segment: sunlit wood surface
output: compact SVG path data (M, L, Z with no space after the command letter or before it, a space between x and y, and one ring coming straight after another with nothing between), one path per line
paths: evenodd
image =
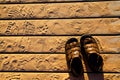
M120 1L118 0L90 0L0 0L0 80L120 80L120 25ZM68 39L73 37L79 40L83 34L91 34L96 40L100 49L100 53L103 58L104 62L103 71L99 73L92 72L89 67L86 61L82 60L84 71L84 73L78 77L74 77L69 71L67 65L65 49L65 44Z

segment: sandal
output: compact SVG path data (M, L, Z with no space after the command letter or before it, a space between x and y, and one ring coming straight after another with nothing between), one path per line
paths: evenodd
M80 42L81 46L82 54L86 56L88 63L88 64L92 71L96 72L100 72L102 70L103 64L103 59L100 54L99 48L96 41L92 36L88 35L85 35L81 37Z
M67 41L65 46L66 58L69 70L73 75L77 77L81 74L83 73L82 59L81 61L82 56L80 52L80 46L77 39L76 38L72 38Z

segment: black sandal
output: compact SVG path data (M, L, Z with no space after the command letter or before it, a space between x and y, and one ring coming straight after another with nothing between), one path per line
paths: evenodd
M89 66L90 67L92 71L97 72L98 72L102 71L103 63L103 59L100 54L99 48L96 41L92 36L88 35L85 35L81 37L80 42L81 46L82 54L86 56Z
M82 56L80 52L80 46L77 39L76 38L72 38L67 41L65 46L66 58L69 70L73 75L77 77L81 74L83 73L82 59L81 61Z

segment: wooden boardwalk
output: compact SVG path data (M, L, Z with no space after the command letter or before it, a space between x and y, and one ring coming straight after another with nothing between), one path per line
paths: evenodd
M0 80L120 80L120 0L108 0L104 1L104 0L99 1L99 0L94 1L94 0L90 1L90 0L86 1L80 0L0 0ZM91 34L96 39L100 49L101 55L104 61L103 71L99 73L92 72L86 62L83 59L84 74L77 77L72 76L69 72L67 66L65 49L65 44L68 39L74 37L79 40L83 34Z

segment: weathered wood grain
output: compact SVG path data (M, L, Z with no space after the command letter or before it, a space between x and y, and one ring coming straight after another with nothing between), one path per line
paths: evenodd
M67 2L72 1L70 2L77 1L90 1L88 0L1 0L0 3L34 3L39 2L37 3L46 2ZM92 1L96 1L98 0L94 0Z
M0 20L0 35L74 35L78 34L76 35L85 34L120 34L120 19L118 18L99 18L101 19L97 18L99 19L64 19L60 20L62 19L48 20L6 20L8 21L4 20Z
M0 3L31 3L40 2L38 3L43 2L68 2L81 1L117 1L115 0L1 0Z
M10 36L4 37L6 36L2 36L1 38L0 36L0 52L64 52L65 48L65 44L68 39L71 38L75 37L76 38L79 40L81 36L30 36L32 37L28 36L17 36L19 37ZM94 39L95 37L97 41L101 52L108 52L119 53L120 51L120 36L94 36Z
M82 1L118 1L116 0L1 0L0 3L36 3L49 2L69 2Z
M103 73L99 74L89 73L83 73L85 74L78 77L75 77L71 75L70 75L67 73L17 73L11 72L13 73L8 72L10 73L0 73L0 79L3 80L119 80L120 78L120 74L111 73L107 73L101 74Z
M120 1L108 1L106 2L96 2L88 3L90 2L82 3L81 2L75 3L64 3L48 4L11 4L7 5L3 4L0 5L0 19L9 19L7 18L12 19L19 19L23 18L21 19L28 18L26 19L33 18L43 18L41 19L46 18L72 18L89 17L106 17L113 16L111 17L118 16L120 15Z
M0 70L3 71L61 71L65 72L63 71L68 71L66 59L66 55L64 54L0 54L0 65L1 63ZM118 54L101 54L103 58L104 61L103 72L120 72L120 55ZM84 72L92 72L88 66L89 65L85 65L84 62L85 64L84 60L83 62Z

